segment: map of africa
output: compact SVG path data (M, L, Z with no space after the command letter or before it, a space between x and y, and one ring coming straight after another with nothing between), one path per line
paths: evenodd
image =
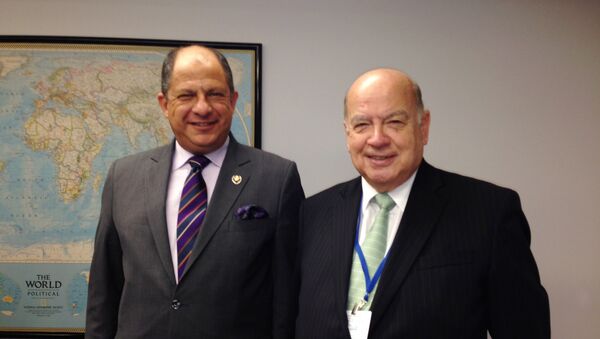
M162 60L168 49L156 47L124 48L120 47L75 45L58 48L47 45L0 43L0 326L4 317L16 317L20 311L27 313L18 303L33 304L23 299L32 298L39 309L28 312L28 320L42 313L46 319L54 312L41 312L54 301L61 300L60 312L76 317L85 310L87 276L92 254L93 241L100 208L100 195L108 167L117 158L168 143L174 136L156 101L156 94L160 89L160 72ZM230 63L239 97L231 130L238 141L245 144L254 144L254 55L244 50L222 50ZM63 291L59 299L32 291L35 284L48 287L37 281L58 281L56 272L60 272L60 286ZM30 270L36 271L28 276L17 268L30 263ZM51 267L71 263L72 269Z

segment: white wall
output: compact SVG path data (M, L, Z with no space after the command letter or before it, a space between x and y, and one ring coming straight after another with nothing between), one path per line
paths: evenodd
M307 193L311 194L355 175L346 152L342 127L342 99L348 85L362 71L379 66L399 67L413 76L422 85L425 103L432 111L431 139L425 156L433 165L492 181L515 189L520 193L532 230L532 248L539 264L542 280L550 295L553 337L591 339L600 338L600 214L600 149L600 2L543 0L516 1L399 1L313 0L309 1L245 0L206 1L193 0L1 0L0 5L0 34L58 35L249 42L263 43L263 148L297 161Z

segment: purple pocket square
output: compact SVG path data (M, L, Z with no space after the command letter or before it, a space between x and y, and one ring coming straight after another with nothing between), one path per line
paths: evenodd
M250 204L239 207L236 211L235 214L238 219L243 220L261 219L266 218L269 216L267 211L263 208L256 205Z

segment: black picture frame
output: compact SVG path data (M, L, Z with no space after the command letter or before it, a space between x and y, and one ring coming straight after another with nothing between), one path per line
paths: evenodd
M32 44L76 45L95 45L138 46L157 47L172 48L189 45L200 45L216 49L227 55L227 51L238 50L247 51L253 53L255 61L253 74L254 80L253 112L254 116L253 141L251 146L261 149L262 143L262 132L261 134L262 123L262 43L233 42L182 40L150 39L124 38L96 37L64 36L22 35L0 35L0 44L7 43Z
M229 53L239 52L250 53L252 61L252 68L249 73L253 86L251 97L251 108L245 107L246 111L250 111L253 118L251 132L244 126L248 139L246 143L236 138L241 142L257 148L261 148L262 88L262 43L224 42L207 41L123 38L97 37L22 35L0 35L0 51L7 46L11 45L30 46L54 46L58 48L66 48L70 46L80 46L101 48L154 48L167 51L175 47L190 45L200 45L220 50L227 58ZM0 326L0 338L84 338L84 329L64 328L58 324L55 328L16 328Z

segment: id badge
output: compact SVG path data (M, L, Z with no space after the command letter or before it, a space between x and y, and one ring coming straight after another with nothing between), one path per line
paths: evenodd
M367 339L369 331L370 324L372 313L371 311L357 311L353 315L351 309L347 311L348 322L348 326L350 334L352 339Z

